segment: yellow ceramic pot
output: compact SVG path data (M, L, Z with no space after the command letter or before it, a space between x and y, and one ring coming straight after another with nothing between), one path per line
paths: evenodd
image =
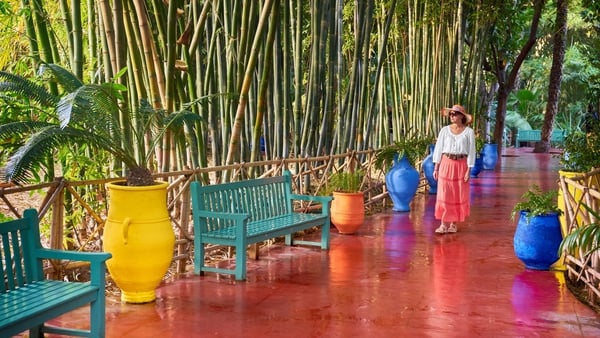
M563 238L567 235L568 227L566 223L566 217L565 215L566 211L564 203L565 203L561 185L559 184L558 196L557 201L559 208L562 212L559 218L561 226L561 231ZM572 178L584 174L579 172L574 172L559 170L559 176L567 178ZM581 198L581 193L578 191L573 191L576 189L569 189L571 194L575 193L575 198Z
M564 238L567 234L568 230L568 224L566 224L566 218L565 214L566 212L564 203L565 203L563 194L562 189L562 185L559 184L558 198L557 201L559 209L563 211L562 215L560 217L561 227L561 231ZM567 178L571 178L584 175L586 173L580 172L573 172L569 171L559 170L559 176ZM576 201L580 201L582 197L582 193L581 190L576 189L573 187L569 187L569 191L572 196L573 194ZM591 186L600 186L600 175L596 175L589 178L592 181L587 183ZM578 213L577 220L577 224L583 225L583 217Z
M112 278L121 290L121 300L130 303L144 303L154 301L156 297L155 290L161 282L171 263L173 257L175 238L167 208L167 182L159 182L155 185L149 186L126 186L117 182L108 184L110 203L103 237L104 251L112 253L112 259L107 260L107 267Z

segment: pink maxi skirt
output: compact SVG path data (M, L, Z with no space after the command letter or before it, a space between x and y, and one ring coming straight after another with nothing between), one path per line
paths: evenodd
M456 222L463 222L470 213L470 183L464 181L464 175L468 169L466 159L454 160L450 159L443 155L439 166L437 191L435 211L435 218L440 220L445 223Z

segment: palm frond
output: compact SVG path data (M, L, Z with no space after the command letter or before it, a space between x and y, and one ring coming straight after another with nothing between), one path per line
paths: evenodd
M110 152L118 159L124 162L128 165L135 166L136 164L135 160L122 151L119 145L114 144L111 140L83 130L72 128L62 128L57 125L49 125L32 134L26 141L9 159L4 169L4 173L7 180L19 184L27 182L40 167L40 159L48 156L52 154L54 150L66 147L70 144L88 144L96 148L105 150Z
M4 124L0 125L0 142L3 142L7 140L14 139L20 143L22 143L25 138L33 133L46 127L56 125L51 123L39 121L19 121L15 122L11 122Z
M78 88L84 85L82 81L75 76L74 74L62 67L56 64L42 64L39 69L38 74L43 75L50 73L51 80L56 81L59 85L63 87L66 92L73 92Z
M59 98L52 94L44 87L30 80L17 75L1 71L0 72L0 92L7 93L15 93L23 97L25 97L44 106L54 106L59 100Z
M187 110L182 110L169 114L165 119L165 123L164 128L172 132L184 132L184 126L188 127L188 131L192 131L196 130L196 126L201 123L203 123L206 121L200 115L194 112Z
M162 121L161 125L157 127L158 132L152 137L153 142L148 148L148 150L145 155L145 161L150 158L155 148L162 140L167 131L172 132L174 135L181 136L185 131L184 125L190 134L194 132L198 128L196 128L199 123L205 122L203 118L197 113L187 110L181 110L167 115Z
M69 125L88 129L105 136L117 133L120 135L119 127L119 106L113 91L108 87L100 85L89 84L79 87L74 91L62 97L58 103L56 109L60 123L60 126L64 128Z

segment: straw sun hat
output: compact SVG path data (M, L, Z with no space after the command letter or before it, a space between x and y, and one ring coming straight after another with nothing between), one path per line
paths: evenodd
M465 116L466 118L466 123L464 124L470 124L472 121L472 116L466 112L466 110L460 105L456 104L449 108L444 108L442 109L442 113L444 116L448 116L450 112L456 112L461 114Z

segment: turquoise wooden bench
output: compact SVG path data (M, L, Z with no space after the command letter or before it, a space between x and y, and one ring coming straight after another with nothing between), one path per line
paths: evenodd
M541 141L541 130L527 130L519 129L517 132L515 146L517 148L521 147L521 142L536 142ZM565 131L556 129L555 128L552 132L550 139L550 142L554 144L560 144L564 143L565 135Z
M330 205L332 198L328 196L312 196L292 194L291 174L286 170L283 176L246 180L239 182L202 186L196 181L191 184L192 211L194 223L194 272L201 275L205 272L211 272L234 275L236 280L246 280L246 250L249 245L273 238L285 236L285 245L299 244L319 246L324 250L329 249L330 233ZM226 269L205 265L205 244L223 245L235 247L235 269ZM316 226L321 226L321 242L294 240L293 234ZM293 200L302 200L320 203L322 207L320 213L306 213L294 212Z
M42 337L44 333L91 337L105 337L105 261L112 256L107 253L89 253L57 250L41 248L37 212L33 209L27 209L21 219L0 223L0 275L4 278L0 284L0 337L9 337L28 330L30 337ZM43 271L43 259L78 261L90 261L91 282L69 282L45 279ZM49 326L45 322L88 304L90 308L90 330L77 329Z

